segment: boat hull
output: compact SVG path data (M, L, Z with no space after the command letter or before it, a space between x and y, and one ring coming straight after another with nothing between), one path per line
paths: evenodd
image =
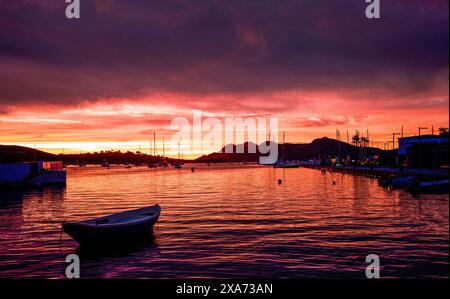
M383 178L378 179L378 184L383 187L389 187L393 189L403 189L408 187L414 181L414 177L409 176L405 176L403 177Z
M414 194L448 194L449 192L449 180L447 179L448 180L443 180L428 182L414 182L406 189L410 192Z
M285 164L287 165L274 166L274 168L298 168L302 165L294 164Z
M102 221L109 218L108 217L104 217L88 221L74 222L67 222L62 225L63 230L83 247L96 247L109 246L113 245L122 247L127 246L131 246L137 243L145 242L151 238L151 231L153 227L158 220L160 211L159 206L153 216L138 220L121 223L116 223L109 225L95 224L96 221ZM111 214L110 218L114 218L116 216Z

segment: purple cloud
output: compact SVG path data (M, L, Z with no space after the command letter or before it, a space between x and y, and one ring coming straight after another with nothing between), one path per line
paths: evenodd
M366 3L360 0L339 1L271 0L152 1L82 0L81 20L69 20L65 18L63 1L0 1L0 111L12 106L28 104L74 105L99 99L136 97L161 92L197 95L205 99L212 94L230 94L243 95L288 90L316 91L351 90L369 92L373 96L379 92L404 96L410 94L420 95L436 88L436 81L440 82L439 89L448 88L448 0L383 1L381 20L367 20L364 14ZM242 104L236 99L235 106Z

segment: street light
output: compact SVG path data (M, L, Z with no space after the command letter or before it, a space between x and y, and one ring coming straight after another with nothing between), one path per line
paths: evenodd
M421 130L425 130L429 128L427 127L421 127L417 128L419 129L419 138L421 135Z
M395 149L395 136L399 136L403 134L399 133L393 133L392 138L393 149Z
M419 126L418 130L419 128L419 143L421 143L421 130L425 130L429 128L425 127L421 127Z

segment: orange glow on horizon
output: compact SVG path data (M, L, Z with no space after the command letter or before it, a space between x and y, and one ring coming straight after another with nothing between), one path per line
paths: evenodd
M106 100L83 104L75 107L29 106L13 109L0 116L0 144L19 145L36 148L57 154L116 150L137 152L141 147L141 152L148 154L153 135L156 131L157 152L162 155L164 138L166 156L178 157L178 145L170 140L176 131L170 128L171 121L178 117L185 117L192 125L193 109L199 109L202 105L209 109L202 109L203 120L207 117L214 117L220 120L226 117L275 117L279 119L278 139L281 143L281 133L286 130L286 143L307 143L317 138L325 137L336 138L336 129L340 130L341 141L346 141L347 130L350 141L356 129L364 136L368 130L373 146L383 148L383 144L392 140L392 132L400 132L403 125L405 136L416 135L418 126L430 127L434 126L436 132L439 127L449 127L448 96L439 98L434 91L429 96L430 105L410 106L415 101L409 98L392 101L373 101L368 96L363 100L354 98L362 94L321 92L305 93L290 91L267 94L254 94L241 97L234 95L218 95L200 98L191 95L173 94L162 94L136 99L124 99ZM211 152L203 151L192 151L187 144L181 144L184 157L195 158ZM218 142L214 150L219 150L225 144ZM229 105L217 105L225 102ZM192 142L199 143L199 139ZM248 140L254 142L258 140Z

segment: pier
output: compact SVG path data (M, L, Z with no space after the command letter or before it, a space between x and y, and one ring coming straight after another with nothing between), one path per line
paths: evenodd
M363 176L374 178L378 178L388 176L395 176L399 175L412 176L416 176L421 178L432 179L438 179L449 178L449 169L439 169L405 168L400 170L399 168L379 167L368 167L356 166L340 167L330 166L308 165L302 165L302 167L327 171L332 172L344 173Z

